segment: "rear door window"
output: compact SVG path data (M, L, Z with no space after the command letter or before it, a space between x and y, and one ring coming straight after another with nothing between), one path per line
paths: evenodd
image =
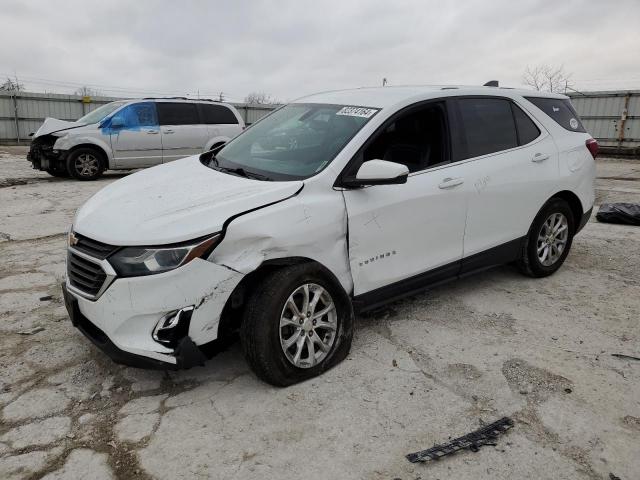
M158 102L157 107L159 120L161 125L192 125L201 123L199 117L196 103L180 103Z
M209 124L238 124L238 121L236 117L230 109L222 105L208 104L198 104L202 120L202 123Z
M520 108L516 104L511 104L516 125L519 145L525 145L536 139L541 133L539 129L527 114Z
M545 113L566 130L578 132L586 132L581 122L577 113L568 99L543 98L539 97L524 97Z
M458 100L463 141L466 145L466 153L462 158L471 158L510 149L518 146L517 132L509 100L494 98L463 98Z

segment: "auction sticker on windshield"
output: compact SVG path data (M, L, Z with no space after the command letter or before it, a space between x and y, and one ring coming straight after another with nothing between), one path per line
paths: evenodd
M378 110L378 109L358 107L352 106L347 106L336 112L336 115L341 115L368 118L372 117Z

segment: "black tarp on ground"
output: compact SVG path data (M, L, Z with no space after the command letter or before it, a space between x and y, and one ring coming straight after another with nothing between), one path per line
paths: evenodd
M615 223L640 226L640 204L626 203L612 203L610 204L602 204L596 216L598 221L606 223Z

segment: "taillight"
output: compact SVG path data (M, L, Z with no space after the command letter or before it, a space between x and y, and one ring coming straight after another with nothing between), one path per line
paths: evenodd
M592 138L591 138L585 141L585 143L587 148L591 154L594 159L595 159L598 153L599 148L598 144L596 140Z

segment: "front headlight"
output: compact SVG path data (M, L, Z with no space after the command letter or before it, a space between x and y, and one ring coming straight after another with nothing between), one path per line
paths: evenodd
M186 264L192 260L209 254L220 239L220 233L207 238L164 247L126 247L109 257L109 261L119 276L124 277L141 276L162 273Z

